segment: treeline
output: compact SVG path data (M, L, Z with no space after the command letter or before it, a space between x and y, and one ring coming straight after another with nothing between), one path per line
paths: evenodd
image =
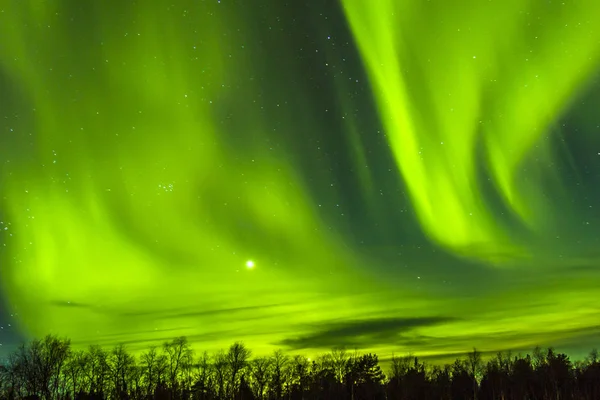
M212 355L207 353L195 354L185 337L177 338L158 348L153 347L135 357L123 344L109 350L94 345L85 351L72 349L69 340L49 336L20 346L0 366L0 399L122 400L137 399L158 400L201 399L278 400L347 399L351 400L370 399L418 400L423 399L460 400L533 400L600 399L600 361L595 350L583 361L572 363L567 355L536 348L532 355L518 356L503 352L485 361L476 349L463 358L444 366L430 365L413 356L391 357L389 370L384 373L375 354L363 354L337 349L312 360L300 355L289 356L278 350L269 356L253 357L251 351L241 342L234 343L227 349Z

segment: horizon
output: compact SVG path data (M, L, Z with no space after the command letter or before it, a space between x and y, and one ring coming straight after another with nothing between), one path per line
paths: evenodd
M404 353L392 352L383 356L379 353L374 351L364 351L335 346L328 350L310 353L299 351L292 352L276 349L270 353L256 353L242 341L234 341L227 347L211 350L195 348L193 343L189 342L187 337L172 338L161 343L154 343L144 347L138 345L131 347L123 343L118 343L112 346L104 346L92 343L87 345L79 344L73 344L69 338L47 335L43 338L36 338L13 345L12 349L6 348L0 350L0 366L5 365L10 362L8 355L18 353L21 346L30 346L33 341L43 341L48 337L69 341L71 354L82 351L88 353L92 346L99 346L108 354L120 347L133 356L136 362L140 361L142 355L153 349L164 352L164 347L176 340L184 338L194 360L202 359L204 355L208 355L208 360L214 362L214 358L234 344L241 344L250 351L249 360L265 358L272 358L278 351L290 360L295 356L306 357L308 362L317 362L337 352L341 352L346 357L350 359L368 355L375 355L383 373L387 376L390 370L392 361L396 359L416 359L428 368L437 366L442 367L451 366L457 361L464 362L476 351L483 364L495 360L500 356L511 360L533 358L538 350L545 355L550 349L556 354L565 354L570 360L573 367L577 366L577 362L588 363L591 355L599 350L595 347L586 352L582 352L578 357L561 350L561 348L536 346L532 349L513 349L497 351L493 350L487 351L473 348L469 351L449 354L424 356L411 352Z

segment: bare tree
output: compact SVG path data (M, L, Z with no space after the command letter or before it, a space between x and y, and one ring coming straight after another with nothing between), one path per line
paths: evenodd
M15 364L15 372L20 375L25 391L26 395L38 397L49 400L57 395L60 385L61 378L63 377L62 370L66 361L70 354L70 341L66 339L60 339L53 336L49 335L41 340L33 340L27 345L20 346L13 361Z
M346 349L342 348L335 348L331 350L331 358L332 366L335 376L335 378L338 383L342 383L345 375L346 367L349 361L348 353L347 353Z
M270 386L270 390L274 396L279 399L282 395L284 389L284 385L286 380L287 371L287 367L289 362L289 357L282 352L282 351L278 349L273 354L270 358L271 360L272 369Z
M78 351L72 353L65 365L65 371L64 371L66 378L69 382L70 390L74 399L79 392L83 390L86 385L86 377L85 373L89 359L89 354L83 351Z
M128 395L128 382L135 366L135 359L132 355L128 353L124 345L120 344L112 350L108 358L108 363L115 393L117 399L125 399Z
M211 370L210 355L205 351L198 359L195 365L196 369L195 376L194 390L194 395L200 398L204 398L204 396L207 396L211 388L210 387Z
M5 385L7 386L6 391L7 398L11 399L24 397L26 392L24 376L25 371L23 367L21 353L21 349L9 354L5 370Z
M144 383L146 396L152 396L158 384L163 378L167 365L166 356L163 354L159 354L155 346L151 346L149 350L141 354L140 360L141 362L141 378Z
M129 385L128 385L130 396L130 398L139 399L143 398L144 392L144 385L142 384L143 374L142 376L143 370L140 364L137 361L130 369L128 379Z
M22 378L22 374L21 359L16 351L8 355L6 364L3 372L6 397L10 399L19 398L23 397L25 395L24 388L24 382Z
M399 380L404 376L405 376L413 364L416 357L410 353L402 357L392 354L390 366L389 375L392 379Z
M108 357L108 353L98 345L91 345L88 352L89 356L89 361L86 375L89 381L89 393L93 395L103 396L105 392L107 379L109 374Z
M304 394L306 390L308 390L310 378L310 363L307 357L301 355L297 355L292 358L290 365L290 369L289 367L290 374L288 378L290 383L294 388L295 392L299 393L300 398L304 398Z
M241 342L236 342L230 346L226 356L227 361L230 373L229 392L232 396L239 388L239 380L241 373L247 365L249 359L251 355L251 351Z
M167 360L167 371L170 388L173 393L177 392L180 388L177 387L179 380L179 376L182 371L182 365L186 359L192 356L192 351L186 337L179 337L170 342L164 343L163 347Z
M259 357L252 360L250 364L251 373L252 379L252 389L254 394L257 399L263 399L267 385L270 379L270 376L272 372L272 366L271 359L264 357Z
M214 379L216 388L215 392L217 393L219 399L225 397L226 382L228 381L227 377L229 368L227 356L223 350L219 350L215 355L212 367L214 374Z
M28 346L25 344L20 345L14 354L12 354L10 362L16 385L17 393L21 396L39 396L40 392L39 381L33 359L32 354L38 351L39 341L34 341Z
M195 365L194 352L190 349L185 352L180 365L181 367L182 383L183 381L182 388L186 393L189 393L193 384L194 376L194 367Z

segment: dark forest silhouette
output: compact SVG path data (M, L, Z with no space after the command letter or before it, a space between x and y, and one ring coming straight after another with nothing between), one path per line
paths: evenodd
M291 357L278 350L268 357L252 357L251 351L241 342L233 343L227 351L222 350L211 356L207 353L195 354L185 337L176 338L159 348L153 347L135 357L121 344L109 351L94 345L85 351L72 349L68 339L49 336L22 345L10 355L0 367L0 399L63 399L67 400L136 399L237 399L241 400L384 399L404 400L437 399L447 400L530 399L535 400L600 399L600 360L595 349L585 360L573 363L567 355L537 348L532 355L515 356L503 352L485 361L476 349L448 366L429 365L414 356L391 357L389 370L384 375L376 355L336 349L313 360L297 355Z

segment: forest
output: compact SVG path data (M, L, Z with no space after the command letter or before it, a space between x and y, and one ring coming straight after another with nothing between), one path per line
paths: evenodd
M535 348L531 355L513 355L509 352L501 352L494 356L485 356L475 349L450 364L440 365L424 362L414 355L394 356L384 364L389 366L383 371L377 355L337 348L312 360L301 355L288 355L279 350L268 356L253 357L251 350L241 342L234 343L227 349L212 354L194 352L186 337L180 337L135 354L121 344L109 350L94 344L85 350L76 350L68 339L51 335L22 344L3 360L0 367L0 399L89 400L117 399L196 400L266 400L369 399L412 400L429 399L452 400L558 400L575 399L600 400L600 360L595 349L583 360L572 362L567 355L548 349Z

